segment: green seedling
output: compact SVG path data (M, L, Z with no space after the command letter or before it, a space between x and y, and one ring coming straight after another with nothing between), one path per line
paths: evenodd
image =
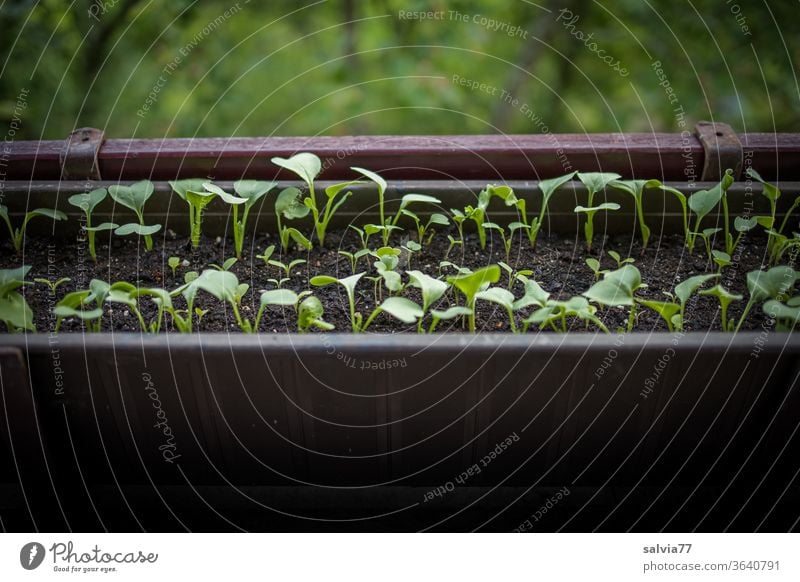
M351 271L354 275L357 268L358 261L365 256L368 256L371 252L367 249L360 249L358 252L352 253L342 250L337 251L337 255L338 254L344 257L349 261L351 267Z
M382 302L379 306L374 309L359 331L364 333L371 324L380 313L385 312L405 324L411 324L418 323L423 318L424 313L421 307L409 299L401 297L389 297Z
M234 264L236 264L238 260L236 257L230 257L224 261L223 265L221 266L217 264L210 264L209 267L219 271L230 271Z
M601 270L601 266L600 261L594 258L590 257L585 259L585 263L591 270L595 276L595 280L599 280L601 275L603 275L609 272L608 270Z
M768 248L771 248L772 236L770 233L774 222L774 218L767 216L755 216L747 218L737 216L734 220L734 229L737 233L733 243L733 253L739 245L743 236L758 225L764 226L768 233Z
M287 306L296 307L300 298L294 291L286 289L276 289L262 292L260 298L260 306L256 316L253 328L255 331L259 331L260 322L264 312L268 306L276 306L285 307Z
M523 269L516 272L511 266L504 262L498 261L498 266L506 272L508 277L508 282L507 289L510 291L514 283L518 280L524 283L533 273L533 271L529 269Z
M762 189L761 193L769 202L771 223L768 229L773 229L776 220L777 202L781 195L780 189L776 186L763 180L759 173L752 168L748 168L746 174L762 184ZM800 197L799 195L785 215L782 224L775 234L781 235L791 214L800 204ZM770 230L768 230L768 250L772 255L774 243L774 236Z
M684 331L685 315L686 305L693 294L706 283L711 280L719 277L719 274L706 274L693 276L675 286L674 293L679 305L678 317L671 320L676 330L680 331Z
M204 310L199 307L195 307L194 309L194 313L197 318L197 323L198 329L201 324L203 318L209 311L208 309Z
M449 288L449 284L429 276L419 271L411 270L406 272L409 278L409 285L420 289L422 297L422 308L423 314L428 312L435 303L439 301ZM418 322L418 332L423 332L421 316Z
M66 214L58 210L43 208L39 208L26 213L19 229L15 229L11 222L8 209L5 205L0 204L0 217L2 217L6 224L12 240L12 242L17 253L21 253L23 240L29 223L34 217L45 217L54 220L67 220Z
M707 253L708 261L711 262L713 261L712 245L712 240L716 234L722 230L721 228L707 228L700 232L691 233L696 241L697 236L703 241L704 247Z
M256 258L260 259L268 266L270 259L274 253L275 249L275 245L270 245L266 247L261 255L256 255Z
M712 250L712 254L713 262L717 264L718 268L718 272L721 273L722 269L730 265L732 261L730 255L722 251L716 250Z
M800 246L800 233L793 233L793 238L790 239L782 234L776 234L774 240L775 242L772 255L770 257L770 264L774 265L780 262L785 254L795 248Z
M388 185L386 181L380 176L372 171L357 167L350 168L376 184L379 203L379 212L380 224L376 230L371 235L381 231L383 239L383 245L388 247L388 241L392 228L387 222L385 212L385 195ZM367 248L368 246L366 241L365 240L362 248ZM366 225L369 226L376 227L376 225Z
M487 222L482 225L484 229L496 231L500 234L501 239L505 253L506 262L510 262L510 253L513 240L513 233L519 230L526 230L530 228L528 225L520 222L513 222L508 225L509 232L507 235L504 228L496 223Z
M297 320L298 332L304 333L313 327L315 327L324 331L329 331L334 329L333 325L323 320L324 308L320 300L316 297L312 295L302 300L298 308L298 316Z
M71 278L67 277L63 277L55 281L51 281L45 278L35 278L33 282L42 284L48 287L50 291L51 295L55 295L57 290L61 285L71 281Z
M231 307L238 327L245 333L251 333L253 328L249 321L241 316L239 309L243 288L240 284L236 275L228 271L205 270L192 283L197 289L206 291L218 299L227 302Z
M337 279L330 276L318 276L312 277L309 281L311 285L320 287L332 284L339 284L345 289L348 299L351 327L353 333L358 333L361 329L361 314L355 312L355 289L358 282L366 273L362 272L342 279Z
M58 332L64 319L73 317L82 320L88 332L100 332L103 313L103 306L110 290L110 284L94 278L90 283L89 289L75 291L67 294L55 305L53 312L56 317L54 331ZM94 309L89 309L90 303L94 303Z
M445 252L444 260L448 260L447 259L455 246L463 246L463 238L460 240L454 239L451 235L447 235L449 243L446 253Z
M635 259L629 257L622 259L620 254L610 249L607 253L615 262L618 269L627 264L631 264L635 263Z
M283 253L288 250L290 238L306 250L311 250L312 244L309 239L293 227L283 227L281 217L291 220L305 218L309 213L309 207L300 202L302 193L298 188L290 187L281 191L276 200L275 206L275 210L279 235Z
M720 182L712 188L708 190L700 190L691 195L688 199L688 206L695 215L695 223L693 232L689 232L689 242L688 247L691 254L694 249L696 238L700 232L700 225L703 219L707 215L722 201L723 205L725 241L727 251L729 244L732 245L732 237L729 232L727 199L726 194L727 190L733 182L732 171L728 169Z
M477 293L483 290L492 283L496 283L500 277L500 267L497 265L490 265L471 273L448 277L447 281L457 289L464 295L466 302L466 306L471 312L468 318L468 327L470 332L475 332L476 328L475 315L475 302Z
M430 243L431 239L435 232L431 227L434 225L447 226L449 225L449 221L446 216L440 213L435 213L431 214L426 224L422 222L418 215L406 209L402 209L402 214L412 219L415 225L418 236L417 240L420 245L426 244L425 235L430 230L431 234L426 243Z
M442 260L438 266L438 270L440 277L443 276L442 271L446 268L454 270L457 274L462 275L469 274L473 271L467 267L462 267L450 261Z
M401 247L401 255L403 264L407 267L411 267L412 263L413 255L416 253L421 252L423 246L413 240L407 240Z
M672 301L661 301L636 298L636 302L640 305L656 312L665 322L669 332L674 332L679 325L681 305Z
M796 271L789 265L773 267L766 271L756 270L747 273L747 285L749 293L749 299L735 329L737 333L743 324L749 312L755 304L764 302L770 299L779 300L792 294L795 283L800 277L800 272Z
M25 331L36 331L33 321L33 313L19 289L30 283L25 279L32 266L23 266L15 269L0 269L0 321L4 322L8 332Z
M584 173L578 172L577 177L583 183L587 190L587 207L579 206L575 208L575 212L582 212L586 214L587 221L584 226L587 242L587 249L591 249L593 234L593 223L594 215L597 211L604 210L618 210L620 205L613 203L604 203L594 207L594 198L596 194L604 190L613 182L622 177L614 173L602 173L596 172Z
M609 333L608 329L599 318L595 315L597 310L583 297L576 296L564 301L550 301L547 306L536 311L523 321L523 334L531 324L539 325L540 329L550 326L555 331L563 333L568 332L568 319L576 317L587 324L592 323L604 332Z
M732 318L728 321L727 314L727 310L730 304L734 301L742 301L743 295L733 294L727 291L722 285L718 284L709 289L700 291L700 295L717 297L720 304L721 312L721 327L722 331L733 331L735 328L735 322Z
M389 224L397 228L399 219L403 216L407 215L409 206L413 204L439 204L442 202L437 198L422 194L411 193L403 196L400 203L398 210ZM413 212L412 216L416 216Z
M276 186L276 182L269 182L253 180L240 180L234 183L234 190L237 196L245 200L242 206L242 215L240 220L238 215L239 211L239 204L232 204L232 210L233 230L236 256L240 259L242 254L247 222L251 208L269 192Z
M769 300L763 304L762 309L767 316L775 320L776 324L775 327L776 331L792 332L800 321L800 296L796 296L789 299L785 304L775 300Z
M574 212L579 214L581 213L586 214L587 219L584 225L584 229L587 251L591 251L593 239L594 215L600 211L618 210L621 206L616 203L611 203L607 202L594 207L575 206Z
M318 204L314 186L315 180L321 171L322 167L320 159L312 153L304 152L295 155L288 159L277 157L272 158L272 163L294 173L302 179L308 188L309 194L302 202L310 211L313 217L315 230L320 247L324 246L327 228L331 219L339 208L352 193L347 191L337 202L336 198L348 187L362 182L352 181L330 186L325 190L327 201L323 210Z
M371 254L378 259L373 264L379 275L384 281L386 287L390 292L395 293L402 291L403 286L400 274L396 270L399 265L399 258L402 251L391 247L381 247L375 252Z
M213 199L213 195L205 190L204 184L208 183L208 179L183 179L185 180L170 181L169 183L172 189L180 198L186 202L189 207L189 224L190 238L192 247L196 249L199 245L202 228L202 214L205 208Z
M463 246L464 241L463 224L467 219L467 216L462 211L455 209L450 209L451 219L457 230L459 237L457 240L450 236L447 237L450 239L450 249L457 244Z
M168 257L168 265L172 272L173 278L177 276L176 270L180 266L182 261L179 257L175 256Z
M651 188L660 189L675 196L681 205L682 213L682 220L684 235L684 243L688 248L690 241L690 234L687 197L680 191L664 184L658 180L655 179L645 182L645 188Z
M475 296L475 300L482 300L494 303L504 308L509 318L510 330L514 333L518 332L515 320L514 312L515 310L514 306L515 298L513 294L506 289L498 287L491 287L485 290L479 291Z
M427 333L433 333L435 330L439 322L443 320L450 320L459 317L471 316L474 312L470 309L462 306L452 306L442 311L440 310L431 310L431 317L432 321Z
M95 243L96 235L96 230L92 228L92 214L96 206L106 198L108 192L105 188L101 188L84 193L74 195L68 198L68 202L73 206L78 208L83 211L86 219L85 225L87 232L88 243L90 256L96 263L96 247Z
M108 193L115 202L135 212L138 222L119 226L113 233L120 235L136 234L144 237L146 250L150 251L153 247L152 235L161 230L161 225L144 225L144 206L154 191L154 184L149 180L143 180L134 183L129 186L113 185L108 187Z
M643 192L645 187L648 182L644 180L628 180L630 181L615 180L608 185L611 187L626 192L634 198L638 223L639 223L642 240L642 253L646 249L651 233L650 229L645 222L643 207Z
M547 214L549 202L555 191L569 181L575 176L576 172L571 173L555 178L538 181L538 187L542 194L542 201L538 216L530 218L530 228L527 232L532 246L535 250L538 235L544 223Z
M604 275L603 279L595 283L582 295L588 299L602 305L611 307L622 306L629 307L629 314L627 331L631 332L635 323L636 313L636 305L634 294L642 286L641 275L639 271L635 266L628 264Z
M291 276L292 270L296 267L306 263L307 261L303 259L295 259L286 264L276 260L268 260L268 264L277 268L283 272L287 281Z
M139 290L136 286L128 282L122 281L111 284L105 297L105 303L116 303L124 305L135 315L139 323L142 332L147 333L151 329L146 322L138 306L138 295L136 294Z
M189 271L184 276L184 284L173 290L170 294L171 298L180 295L185 299L187 306L185 319L179 312L173 310L171 313L176 328L182 333L191 333L193 325L193 315L198 316L198 325L207 311L199 308L194 308L194 303L198 290L196 282L200 275L195 271Z

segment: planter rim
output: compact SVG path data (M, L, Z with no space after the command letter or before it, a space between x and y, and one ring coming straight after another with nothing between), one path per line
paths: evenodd
M577 332L562 334L549 332L521 334L501 333L474 334L455 332L428 335L379 333L356 334L348 333L275 334L265 333L252 334L217 332L200 332L189 334L172 333L153 335L130 332L112 332L86 333L77 332L6 334L0 336L0 346L39 350L68 346L72 348L81 347L90 350L106 348L183 349L194 347L214 351L259 347L273 352L324 351L332 348L382 352L477 350L484 351L507 350L518 351L548 349L568 349L583 350L591 348L613 349L665 349L756 350L757 340L765 331L747 331L734 334L721 332L686 332L682 334L665 332L638 332L615 334ZM785 352L800 355L800 333L769 331L769 340L760 345L759 352ZM624 343L618 344L618 336L624 337Z

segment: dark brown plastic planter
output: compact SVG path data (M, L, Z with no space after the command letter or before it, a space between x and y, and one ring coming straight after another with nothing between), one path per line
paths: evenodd
M227 335L48 334L0 335L0 469L5 483L19 483L9 504L16 529L68 529L70 523L97 530L92 513L121 511L111 529L138 529L130 488L144 488L150 514L173 511L163 496L178 490L171 504L185 504L185 514L165 516L156 529L205 529L227 521L203 495L221 485L251 501L247 487L262 487L289 500L287 490L312 492L300 505L319 495L331 495L328 507L316 513L333 530L360 528L335 512L337 503L357 514L376 500L367 493L387 490L380 503L388 514L425 507L424 496L478 466L463 484L480 508L483 492L504 491L510 507L532 491L569 486L592 509L600 498L611 507L633 503L626 516L650 510L704 512L720 498L723 517L708 517L712 529L740 517L736 509L770 501L768 529L788 529L795 515L781 510L792 505L800 463L799 413L800 336L765 330L743 333L632 334L422 335L341 334ZM4 185L13 214L57 200L60 208L68 195L105 183L56 182L50 145L15 152L21 158L13 175L24 180ZM199 168L178 164L188 148L197 161L203 141L126 145L157 153L156 157L126 157L126 178L186 175ZM478 179L394 181L388 199L414 190L439 195L445 208L469 202L486 182L486 168L477 169ZM148 209L171 229L185 231L185 207L161 181ZM674 230L680 223L674 198L654 191L645 201L653 232ZM550 228L575 230L573 207L583 196L579 184L570 184L552 200ZM383 152L371 137L353 165L382 169L381 160L409 144L401 137ZM99 162L104 178L121 174L125 144L106 142ZM357 189L343 220L374 216L370 189ZM635 229L631 202L621 193L609 193L609 200L625 200L624 210L603 226L611 230ZM229 163L224 149L217 176L229 178L256 145L250 144ZM362 522L366 529L417 529L416 522L378 518ZM320 522L300 520L299 525L273 520L250 526L254 529L320 529ZM536 185L511 168L505 177L521 196L532 196ZM224 233L227 213L212 208L204 225L211 233ZM734 209L760 187L738 183L730 192ZM262 230L274 228L274 216L266 205L250 224ZM771 176L768 139L750 134L768 171ZM795 159L800 148L795 139L784 138L780 160ZM292 153L302 144L271 140L269 154ZM800 192L798 182L783 182L782 209ZM275 519L292 520L262 497L259 506ZM491 527L510 530L527 516L519 513ZM493 140L493 166L511 153ZM796 164L789 164L781 176L797 180ZM109 497L102 511L97 509L99 490ZM593 517L572 524L572 528L601 522ZM476 523L441 526L455 530L480 526ZM457 146L481 148L475 137ZM461 169L464 157L455 156L448 164ZM613 530L636 525L610 520ZM500 206L492 219L511 218ZM113 216L101 207L97 222ZM589 160L594 141L583 145ZM699 165L703 153L692 146ZM660 495L679 491L680 499ZM469 503L454 505L459 514Z

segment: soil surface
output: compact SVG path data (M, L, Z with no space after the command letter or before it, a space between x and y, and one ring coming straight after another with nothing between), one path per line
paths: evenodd
M185 272L203 270L234 255L232 241L204 238L198 250L191 250L188 239L169 231L155 238L153 251L146 252L135 238L115 237L109 246L107 238L97 237L97 263L90 258L85 242L41 239L28 239L22 253L17 255L7 239L1 242L0 268L14 268L23 264L33 266L26 279L43 278L52 281L68 276L71 280L58 287L54 296L42 282L24 287L24 294L33 311L37 331L52 330L56 321L50 309L67 292L86 288L94 277L108 282L127 281L145 287L160 287L171 290L182 284ZM600 259L603 269L617 268L607 252L612 249L624 257L633 257L647 287L638 291L637 296L663 301L675 284L693 275L716 272L716 265L709 264L701 240L691 256L684 247L682 235L654 236L644 254L638 239L631 240L630 236L596 237L593 252L587 254L582 238L540 234L535 251L526 240L515 239L508 262L515 269L532 269L534 279L555 298L566 299L586 291L596 279L584 261L589 255ZM325 308L324 319L340 331L350 331L348 302L341 286L311 287L308 282L314 275L325 274L341 278L352 274L349 260L336 251L357 251L361 246L354 232L329 232L324 250L316 247L310 252L295 248L281 257L279 247L272 258L286 263L297 258L307 261L294 269L284 287L298 292L309 289L321 300ZM271 244L281 245L274 234L245 239L243 257L231 269L241 282L251 286L242 303L242 316L254 320L261 290L276 288L268 279L281 277L279 269L255 257ZM746 273L763 266L766 237L755 236L743 240L731 266L724 268L721 280L728 290L746 296ZM476 234L466 234L464 247L454 246L447 260L473 269L507 259L501 241L487 232L489 241L485 250L480 248ZM417 269L436 277L448 249L447 233L437 233L430 244L411 256L402 255L399 270ZM209 332L239 332L230 307L201 291L195 305L208 311L194 329ZM686 331L720 330L720 317L716 297L694 296L687 310ZM508 332L510 327L505 311L495 304L480 301L477 308L477 325L480 332ZM268 307L258 330L267 333L296 332L296 320L292 308ZM137 318L122 305L107 304L101 328L106 331L140 331ZM364 278L358 284L356 309L367 317L376 304L373 283ZM416 326L406 326L383 312L374 321L368 332L416 332ZM635 331L666 331L666 325L657 313L640 308L636 322ZM627 322L627 309L601 308L597 314L612 332ZM753 309L742 329L758 329L766 318L758 307ZM140 309L148 321L155 318L156 308L148 298L140 300ZM376 275L372 257L361 258L357 271L367 271L367 276ZM461 320L442 321L436 331L462 331ZM82 331L81 321L64 320L61 331ZM173 255L184 261L174 276L166 261ZM729 307L729 317L738 317L746 301L740 301ZM418 290L408 287L403 295L421 304ZM571 321L571 331L586 331L583 321ZM453 302L449 292L436 307L442 309ZM517 298L522 295L522 284L518 282L511 288ZM497 285L506 287L508 277L504 271ZM389 243L398 248L403 240L396 235ZM176 309L185 307L181 296L174 299ZM173 331L168 315L162 331ZM518 321L530 315L528 309L517 314ZM454 274L453 270L444 269L443 274ZM369 243L378 245L377 235ZM390 296L382 289L382 298Z

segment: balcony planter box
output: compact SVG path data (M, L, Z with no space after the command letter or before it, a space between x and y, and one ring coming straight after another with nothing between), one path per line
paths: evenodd
M292 497L287 488L334 496L348 517L329 505L310 512L332 529L418 529L423 517L445 508L439 529L477 528L483 515L486 529L515 530L536 508L541 491L569 489L575 504L547 529L626 528L717 529L730 522L732 529L788 529L795 518L791 496L797 491L800 337L766 328L743 333L503 334L213 334L46 333L0 336L1 464L6 483L20 482L9 528L24 529L44 524L54 529L98 527L93 517L120 503L158 523L152 503L175 490L185 512L155 529L178 529L189 514L206 514L191 529L222 523L195 488L233 487L275 492L277 503L259 502L266 513L284 516L261 529L314 529L319 522L287 517L280 504ZM16 215L25 209L14 205L15 194L25 193L28 208L43 206L57 194L60 208L69 194L86 191L85 181L55 181L46 163L43 175L5 183L9 206ZM392 180L388 199L413 191L437 194L448 208L466 204L487 181L483 169L476 180ZM159 181L147 215L179 232L186 230L183 202L168 197L168 184ZM680 227L678 210L670 196L654 192L645 203L654 238ZM573 206L585 195L572 183L552 200L549 227L555 232L575 232ZM598 222L597 231L633 233L635 217L623 194L608 193L624 202L623 211ZM371 217L367 188L357 189L339 224ZM210 211L203 229L209 234L223 234L228 216L219 209ZM143 169L132 163L129 175L110 158L105 161L110 177L133 181ZM496 494L508 501L490 514L461 511L487 503ZM263 230L275 224L267 204L250 220ZM506 180L520 196L532 196L536 181ZM795 182L782 182L784 210L800 189ZM751 193L738 182L730 191L732 208ZM154 163L160 178L174 177L175 168ZM75 221L70 219L55 236L73 236ZM377 153L365 146L359 153L367 167ZM370 501L359 509L361 495L392 491ZM491 215L499 223L512 217L500 206ZM242 165L225 166L220 175L232 179ZM137 529L127 512L115 527ZM211 173L200 157L190 171ZM138 487L149 491L140 497L129 492ZM462 157L448 163L467 168ZM702 149L693 153L702 167ZM19 161L17 179L27 168Z

